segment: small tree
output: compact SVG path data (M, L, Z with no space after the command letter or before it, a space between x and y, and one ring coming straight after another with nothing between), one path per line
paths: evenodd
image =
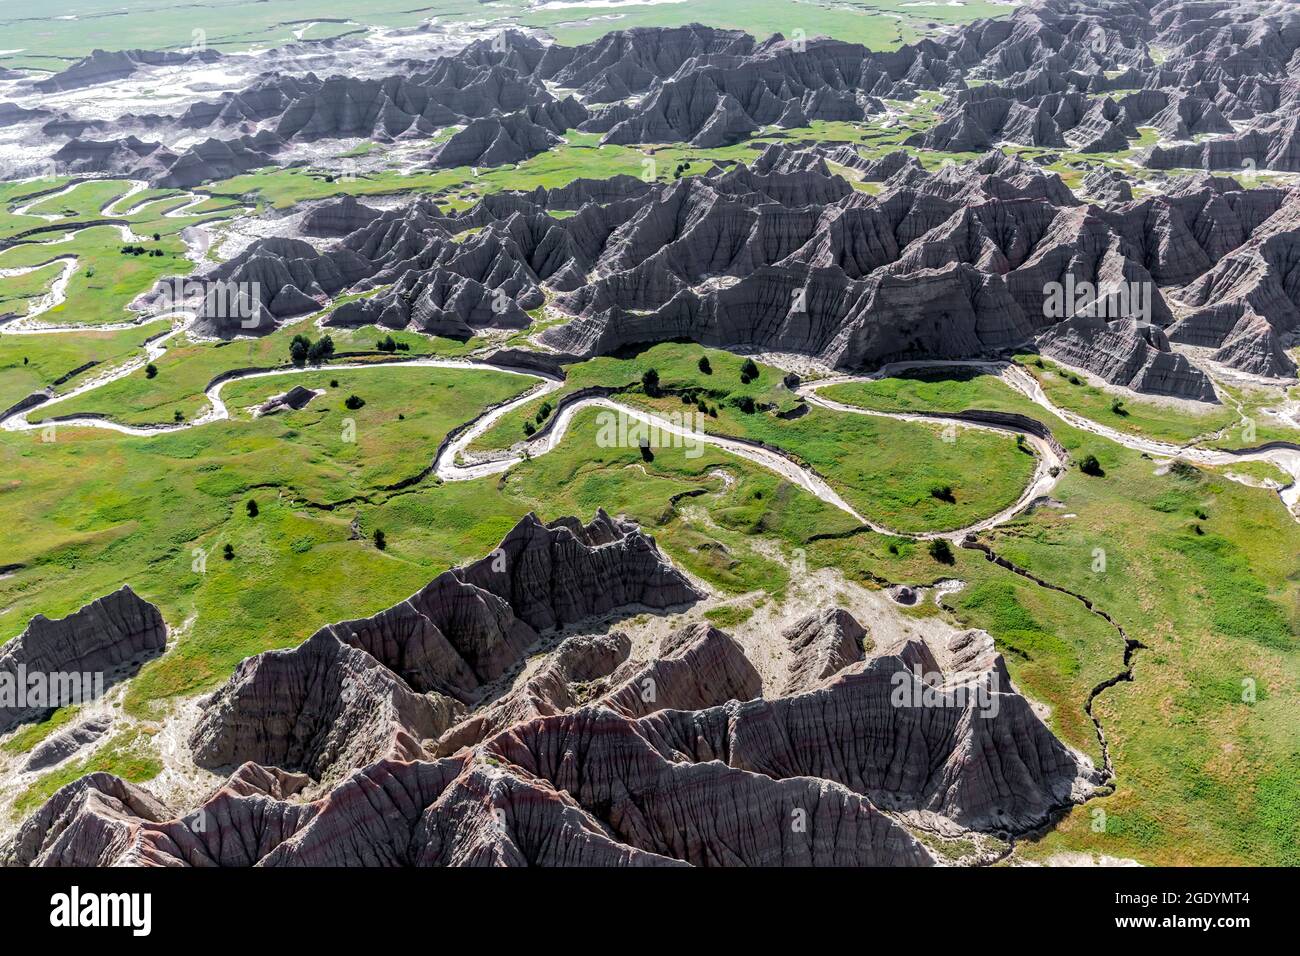
M365 405L365 401L355 394L351 394L346 398L344 403L346 408L353 411L358 410Z
M233 560L234 556L234 546L228 543L223 546L223 558L227 561Z
M296 334L293 338L290 345L290 355L292 363L297 367L301 367L306 363L312 344L310 339L306 336L302 334Z
M652 462L655 456L647 438L643 437L639 439L639 448L642 459L646 462Z
M708 375L712 374L711 364L707 356L701 356L698 363L698 367L701 373Z
M183 412L179 409L175 409L173 415L173 420L177 423L181 423L185 421L185 417Z
M933 498L951 503L956 501L953 491L952 486L948 484L940 484L931 487L929 493Z
M536 427L531 420L525 420L523 424L523 430L526 436L531 437L536 431Z
M1112 413L1122 416L1127 416L1128 412L1123 401L1118 398L1113 398L1111 405L1111 409Z
M156 366L152 363L146 364L145 370L146 378L152 379L156 376L158 371Z
M941 538L931 539L927 546L927 551L932 558L938 562L944 564L952 564L956 562L950 545L946 539Z
M160 233L156 232L153 235L154 242L155 241L161 241L161 237Z
M1104 476L1104 471L1095 455L1089 454L1084 457L1079 463L1079 467L1082 472L1086 474L1099 477Z
M309 347L307 359L312 365L318 365L328 361L334 355L334 344L330 336L326 335Z
M641 381L644 392L651 397L658 395L660 382L659 374L655 368L649 368L642 375Z
M259 512L258 506L255 500L250 499L245 506L249 517L254 518L258 516Z
M386 550L386 537L384 531L380 529L376 529L374 533L374 543L376 548L381 551Z
M747 384L755 379L759 378L759 369L752 359L747 358L741 368L741 380L743 384Z

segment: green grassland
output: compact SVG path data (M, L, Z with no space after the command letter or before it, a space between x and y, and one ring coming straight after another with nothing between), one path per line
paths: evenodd
M1276 390L1223 385L1228 400L1221 404L1170 403L1135 395L1125 396L1119 409L1114 406L1115 395L1100 387L1089 384L1084 378L1048 360L1033 356L1019 356L1017 360L1039 383L1053 404L1121 432L1175 444L1202 444L1208 447L1229 449L1253 446L1272 440L1300 441L1300 429L1289 428L1261 411L1281 398ZM1246 418L1253 422L1253 431L1245 428Z
M1002 407L1043 419L1075 458L1097 454L1106 477L1091 477L1071 468L1052 494L1061 507L1040 507L982 537L995 551L1041 578L1089 597L1146 647L1136 658L1134 682L1116 685L1097 701L1119 776L1117 794L1077 810L1049 836L1018 851L1034 859L1068 849L1163 863L1296 863L1296 791L1283 782L1300 774L1300 731L1288 716L1300 701L1300 528L1273 492L1239 485L1211 472L1181 468L1160 475L1151 459L1065 425L987 375L941 388L939 408ZM989 630L1005 653L1014 678L1033 697L1052 706L1052 727L1074 744L1085 729L1078 702L1106 668L1118 673L1121 641L1092 615L1069 624L1064 612L1080 613L1081 605L962 551L949 574L969 582L967 588L948 599L960 621ZM866 401L875 406L901 400L916 410L918 394L933 385L885 380ZM835 541L883 577L898 580L890 565L903 561L868 540L865 547ZM1098 806L1107 814L1107 829L1094 832L1092 812ZM1256 702L1242 701L1243 681L1254 681ZM826 390L842 402L856 385ZM1105 570L1096 572L1098 549L1105 554Z
M32 392L49 387L57 380L90 362L98 363L95 367L73 377L55 392L72 388L87 376L93 376L137 356L145 341L166 331L170 324L165 319L118 331L65 334L0 335L0 409L7 408Z
M268 336L224 341L193 341L183 334L168 342L167 351L153 363L156 371L152 379L143 368L106 385L46 409L37 409L28 416L30 421L39 422L51 417L90 414L106 415L121 423L139 426L172 424L178 412L184 421L197 418L211 407L204 391L211 381L226 371L248 368L271 369L290 366L289 345L294 335L305 334L314 339L329 333L339 353L364 352L369 354L350 357L347 361L389 361L393 357L375 350L376 342L383 337L374 327L352 330L333 329L324 334L315 328L313 316L287 324ZM482 344L475 340L465 342L401 332L392 334L394 339L410 347L402 356L436 355L446 357L460 356Z
M0 315L10 314L20 316L26 315L31 306L49 291L53 283L63 273L64 263L60 261L51 263L24 274L0 278Z
M783 372L760 364L758 377L747 384L741 381L742 358L724 351L666 342L625 358L598 358L572 367L561 391L537 399L501 419L478 440L478 449L506 448L525 437L523 422L535 422L544 402L553 405L561 396L583 387L602 385L625 389L621 399L662 415L695 411L701 402L712 411L697 420L705 432L757 441L780 448L820 474L861 514L894 530L910 533L958 528L1013 504L1031 477L1035 460L1009 437L973 429L958 429L955 441L944 441L940 426L835 412L815 407L797 418L785 419L777 415L801 403L782 383ZM658 373L662 395L647 396L639 381L651 367ZM946 486L952 491L951 501L934 495L930 490ZM706 375L698 366L701 357L707 357L712 371ZM746 398L754 403L754 412L743 412L739 403Z
M1008 387L995 375L968 368L960 368L936 372L924 369L868 382L850 382L827 386L819 392L825 398L842 403L881 411L896 412L935 412L952 413L975 409L1014 412L1022 412L1034 406Z
M102 220L101 207L126 193L131 185L121 179L83 182L64 195L50 195L32 209L61 217L52 223L34 216L17 216L12 213L31 194L51 187L26 184L0 192L0 203L7 211L0 219L0 238L9 237L13 244L0 250L0 269L38 267L35 273L0 280L0 310L24 315L27 301L46 293L62 267L54 260L74 256L78 262L66 289L66 300L41 313L39 321L49 325L99 325L125 322L134 317L126 308L135 299L166 277L188 275L194 267L178 234L188 226L227 219L240 208L225 199L215 199L210 209L176 217L165 215L190 201L189 195L175 191L146 190L126 202L132 214L110 217L128 226L139 239L125 240L117 225L85 225ZM12 238L37 227L52 229L26 240ZM93 338L68 348L87 350L96 348ZM22 346L0 344L0 355ZM124 252L126 246L144 250L144 255Z

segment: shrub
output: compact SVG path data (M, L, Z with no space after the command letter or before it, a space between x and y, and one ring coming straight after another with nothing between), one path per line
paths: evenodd
M759 377L759 369L752 359L747 358L741 368L740 377L742 384L748 384Z
M365 401L355 394L351 394L346 398L344 403L346 408L354 411L360 409L365 405Z
M642 375L641 381L644 393L652 397L657 396L659 392L660 379L659 374L655 368L649 368Z
M384 531L380 529L376 529L373 538L375 546L378 550L382 551L386 549L386 537Z
M526 420L523 424L523 430L526 436L532 436L536 431L536 427L532 421Z
M639 441L640 454L644 462L651 462L654 460L654 453L647 438L641 438Z
M1089 454L1080 460L1079 467L1083 473L1099 477L1104 475L1104 471L1095 455Z
M1122 400L1118 398L1114 398L1110 406L1112 413L1122 416L1126 416L1129 414Z
M745 414L753 414L756 410L756 406L754 400L751 396L740 396L734 400L734 404Z
M156 376L158 371L156 366L152 363L146 364L145 370L146 378L152 379Z
M223 559L229 561L234 559L234 552L233 545L226 543L223 548Z
M708 375L712 374L711 364L707 356L701 356L698 362L698 367L701 373Z
M259 509L255 500L250 499L246 504L247 513L250 518L257 517L259 513Z

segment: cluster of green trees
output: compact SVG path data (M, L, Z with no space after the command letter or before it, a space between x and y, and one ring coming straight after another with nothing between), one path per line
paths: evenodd
M290 344L290 357L293 364L297 367L301 367L306 364L317 365L323 364L333 357L335 347L331 337L327 335L314 342L308 336L301 334L296 334Z

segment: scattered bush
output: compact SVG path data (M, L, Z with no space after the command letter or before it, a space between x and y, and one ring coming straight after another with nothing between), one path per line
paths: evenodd
M246 504L247 513L250 518L254 518L258 516L259 512L258 506L255 500L250 499Z
M296 334L291 341L290 346L290 357L293 364L298 367L303 366L306 362L312 345L311 341L307 336L300 334Z
M1123 416L1127 416L1129 413L1125 407L1123 401L1118 398L1113 398L1111 405L1111 412L1117 415Z
M523 424L523 430L526 436L532 436L536 431L536 427L532 421L526 420Z
M759 369L752 359L747 358L741 368L740 377L742 384L748 384L759 377Z
M365 401L355 394L351 394L346 398L344 403L346 408L353 411L358 410L365 405Z
M1104 471L1095 455L1089 454L1080 460L1079 467L1082 472L1086 474L1099 477L1104 476Z
M551 402L547 399L539 408L536 414L536 422L540 425L549 417L553 410Z
M708 375L712 374L711 364L707 356L701 356L698 362L698 367L701 373Z
M234 559L234 552L233 545L226 543L223 548L223 559L229 561Z
M642 459L646 462L652 462L655 458L648 439L643 437L639 439L639 446Z
M376 343L376 349L382 352L393 353L397 351L397 343L390 334Z
M378 550L382 551L386 549L386 537L384 531L380 529L376 529L373 538L375 546Z
M660 379L657 370L653 368L649 368L642 374L641 383L644 391L648 396L655 397L659 394Z
M155 378L158 372L157 367L152 363L146 364L145 370L146 378L151 379Z

